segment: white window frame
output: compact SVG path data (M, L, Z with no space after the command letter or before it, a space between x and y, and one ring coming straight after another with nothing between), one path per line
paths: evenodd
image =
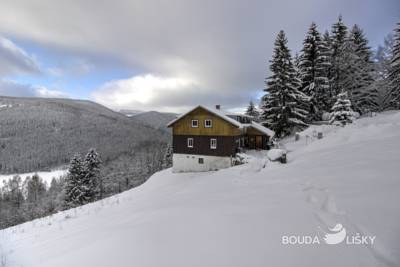
M210 141L210 149L217 149L217 139L215 138L211 138Z
M199 126L199 120L191 120L191 127L194 128L198 128ZM192 124L195 122L196 122L196 125Z
M212 128L212 119L205 119L204 123L204 127L207 128ZM208 120L210 123L210 125L207 125Z
M187 147L189 148L193 148L194 144L194 139L192 138L187 138Z

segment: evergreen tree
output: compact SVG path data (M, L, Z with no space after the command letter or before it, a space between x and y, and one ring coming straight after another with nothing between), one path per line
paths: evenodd
M305 39L303 42L303 47L301 51L299 66L301 77L301 86L300 90L306 94L310 96L314 94L314 90L310 90L310 84L314 83L316 74L316 65L317 59L319 52L319 46L321 42L321 38L319 33L317 30L317 25L313 22L310 27L308 31Z
M321 119L322 113L328 110L329 104L328 92L329 90L328 69L330 66L328 50L318 31L315 23L312 23L303 43L303 48L301 52L299 67L301 82L301 91L310 97L311 103L311 111L310 109L311 119L317 120Z
M173 162L173 152L172 145L168 143L165 151L162 164L162 168L165 169L171 167Z
M333 55L332 57L333 50L332 43L332 39L330 36L328 31L325 31L325 32L322 37L321 54L321 61L322 59L321 65L324 66L325 70L325 76L327 77L328 81L328 89L325 96L323 97L326 99L327 103L327 107L325 108L328 112L331 108L335 102L337 94L334 92L331 81L332 81L333 65Z
M246 111L245 113L246 115L251 117L254 121L258 121L259 119L260 114L259 113L252 100L249 102L249 106L248 106Z
M379 45L374 56L374 78L373 87L377 90L378 96L377 100L380 110L384 110L390 107L390 83L388 78L390 73L390 65L393 53L392 54L393 44L393 35L389 34L389 35L385 37L383 45Z
M295 77L296 73L292 61L289 48L287 46L287 40L284 32L280 31L275 42L275 46L270 68L272 75L266 79L267 88L265 89L266 93L263 98L263 124L272 129L276 132L278 136L284 136L291 133L294 130L298 128L304 128L308 126L307 121L308 113L307 108L304 108L309 100L307 96L298 90L301 82Z
M389 79L391 89L390 90L390 106L393 108L400 109L400 23L398 23L394 35L394 43L392 52L392 56L390 68Z
M354 25L350 33L349 42L353 42L352 43L354 47L354 52L356 56L354 64L356 65L359 78L353 86L353 105L356 111L363 113L367 111L376 111L378 107L377 101L378 93L376 89L372 84L374 80L373 77L373 72L372 51L368 45L368 41L363 32L361 28L358 27L358 25ZM352 75L350 72L348 75Z
M85 199L85 204L96 200L102 197L102 180L100 174L100 170L101 160L98 154L94 148L91 148L85 157L83 165L84 179L83 177L82 190L84 191Z
M75 154L71 159L68 171L66 178L64 189L64 207L69 208L76 207L85 203L86 201L85 197L85 193L82 189L82 184L84 176L82 160L79 154Z
M351 102L348 98L347 92L342 92L337 96L337 100L332 109L332 112L330 122L332 124L336 124L344 126L345 125L349 123L352 123L354 119L353 114L353 112L351 108Z
M295 76L300 82L301 80L301 69L300 71L301 58L299 54L300 53L296 53L294 57L293 63L295 71Z
M348 32L346 25L342 22L342 16L340 15L337 22L333 24L332 29L331 40L332 56L331 60L332 66L330 76L331 89L332 89L334 95L338 95L341 91L340 84L343 79L343 68L342 68L344 49L344 45L347 38Z
M349 98L353 105L355 104L355 91L360 85L362 81L362 66L361 61L356 52L356 46L352 39L348 38L342 46L341 56L337 59L338 69L340 74L340 78L337 82L337 86L341 89L342 92L347 92Z

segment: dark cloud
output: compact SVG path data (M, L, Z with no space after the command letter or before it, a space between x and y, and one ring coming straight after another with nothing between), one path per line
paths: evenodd
M271 57L274 39L278 31L282 29L286 31L293 52L298 51L310 23L314 20L322 31L330 28L340 13L349 26L357 22L364 29L371 41L372 46L377 45L394 26L400 12L400 5L398 0L381 1L377 0L334 0L328 1L312 0L298 1L280 0L272 1L262 0L248 1L214 0L192 1L185 0L155 1L144 0L126 1L88 1L76 0L56 2L50 0L36 1L10 1L3 1L0 13L0 29L15 36L33 41L46 46L57 47L61 50L78 51L82 54L96 55L100 58L107 56L119 62L134 73L140 73L139 77L149 73L155 76L184 79L193 85L189 88L181 88L182 92L156 89L157 94L148 102L135 99L127 102L130 108L137 108L136 104L146 109L179 108L193 103L204 102L217 102L228 107L243 105L264 88L264 80L268 73L268 61ZM118 86L114 89L129 96L136 95ZM111 92L118 82L108 83L107 92ZM104 90L103 85L94 94L98 98ZM108 106L116 105L116 102L102 101ZM12 14L19 20L11 20L8 14ZM128 82L136 77L126 77Z

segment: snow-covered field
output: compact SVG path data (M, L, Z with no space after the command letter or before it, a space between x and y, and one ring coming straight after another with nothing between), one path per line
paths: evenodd
M3 181L6 181L12 178L13 176L18 175L21 177L22 181L24 181L27 177L31 177L35 174L38 174L49 186L53 178L58 178L61 176L65 175L67 172L67 170L63 170L59 169L57 170L39 172L35 172L18 174L14 174L0 175L0 187L4 186L3 185Z
M344 128L325 126L316 126L304 133L299 141L286 140L283 145L288 151L288 164L265 161L265 153L250 152L250 163L217 172L174 174L167 170L155 174L142 186L96 203L0 231L1 252L6 266L44 267L91 266L139 266L143 267L178 266L230 266L400 266L400 113L385 113L372 118L363 118ZM373 244L356 244L345 241L335 245L325 244L322 236L337 224L342 224L351 242L351 237L376 236ZM320 244L282 244L282 236L319 236ZM324 131L324 138L319 140L312 137L313 128Z

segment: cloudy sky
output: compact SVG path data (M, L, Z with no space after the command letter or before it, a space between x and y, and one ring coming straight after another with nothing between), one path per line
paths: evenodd
M0 95L51 97L65 97L93 100L114 109L130 109L172 111L180 112L190 106L200 103L210 105L218 103L227 108L243 107L250 99L256 100L262 92L275 37L280 28L286 31L292 52L300 50L302 41L310 23L314 20L321 31L329 29L341 13L346 24L350 26L357 23L364 29L372 47L377 47L400 19L400 0L307 0L298 1L280 0L229 0L225 1L215 0L190 1L186 0L118 0L114 1L84 0L57 1L51 0L1 0L0 8Z

